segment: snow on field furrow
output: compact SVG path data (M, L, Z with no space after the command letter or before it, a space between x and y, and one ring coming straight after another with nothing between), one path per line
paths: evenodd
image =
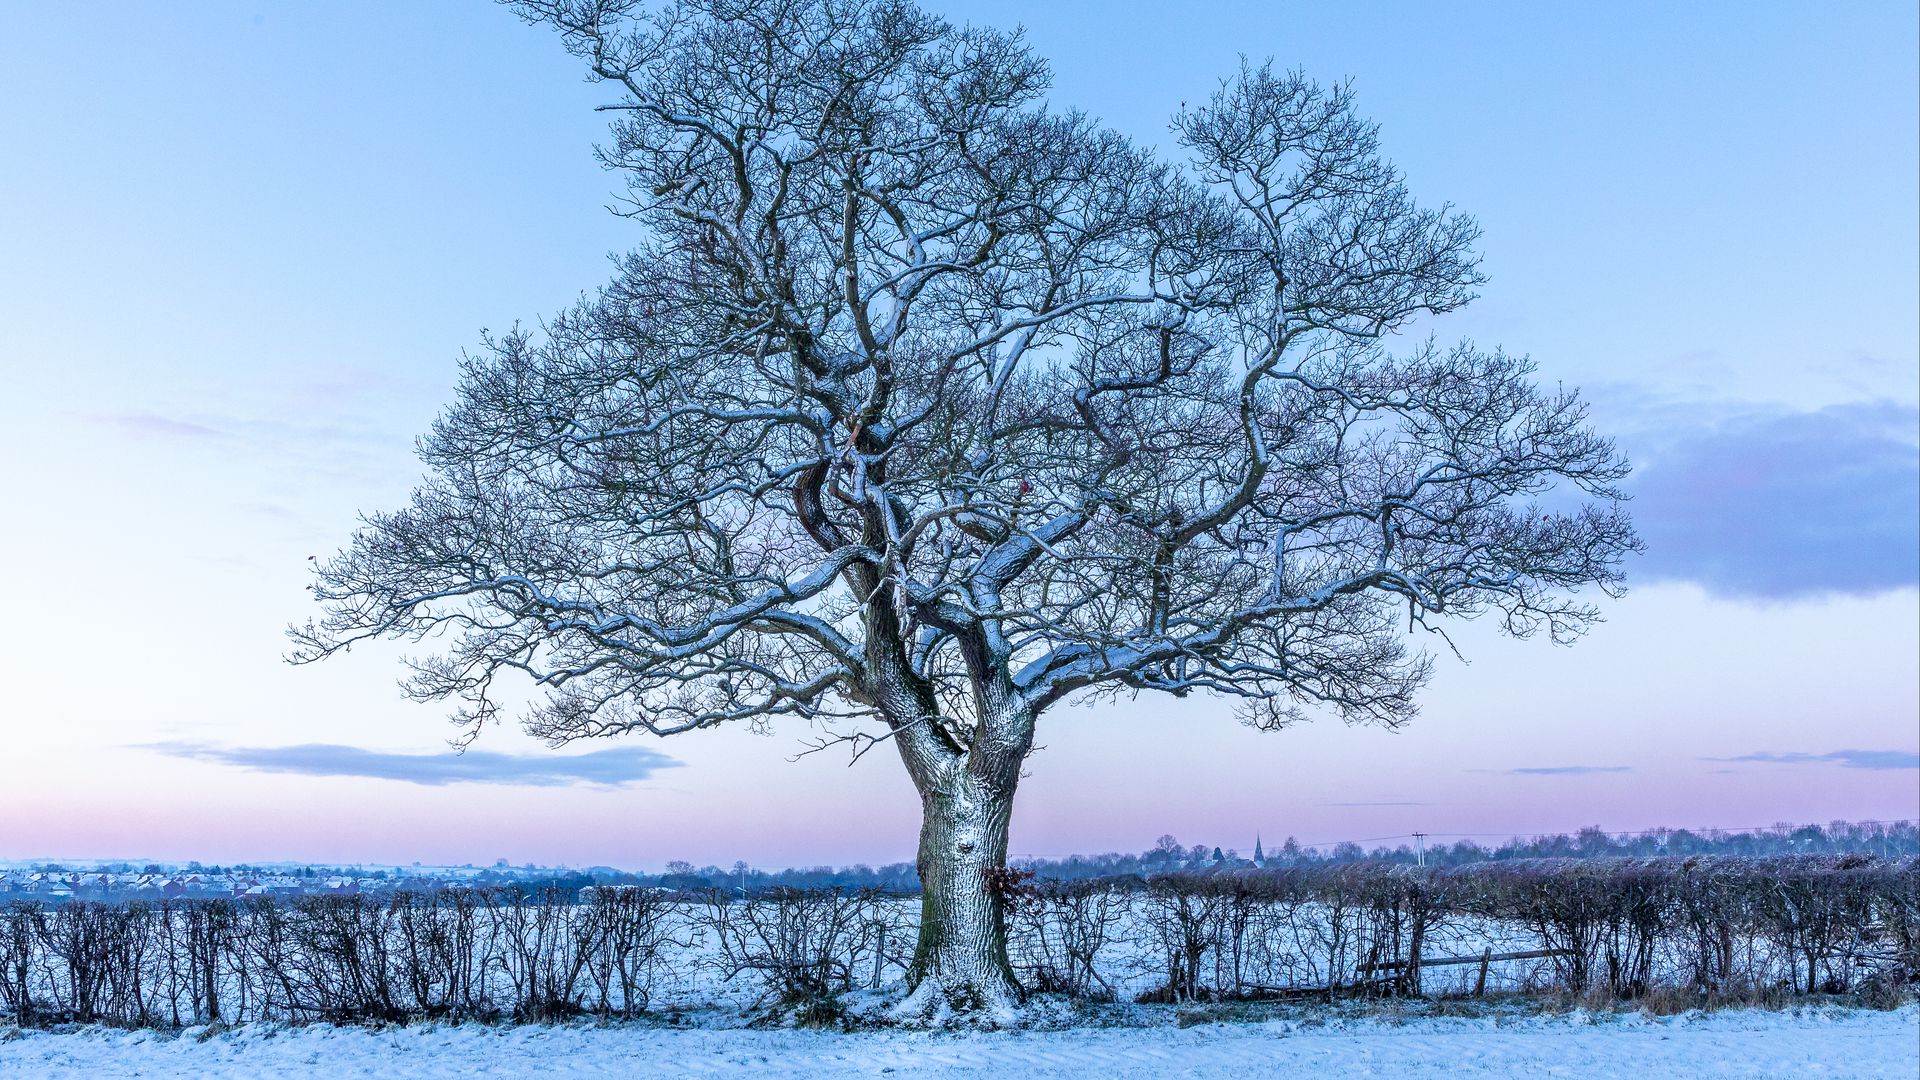
M467 1077L930 1077L1037 1080L1094 1075L1106 1079L1331 1075L1422 1080L1566 1076L1597 1080L1696 1077L1706 1080L1818 1077L1828 1080L1907 1080L1920 1073L1920 1007L1892 1013L1806 1010L1785 1013L1733 1012L1659 1020L1572 1015L1554 1018L1352 1021L1087 1029L989 1034L865 1033L647 1028L424 1026L376 1031L351 1028L250 1026L205 1038L96 1030L0 1034L0 1077L57 1080L123 1076L167 1080L240 1078Z

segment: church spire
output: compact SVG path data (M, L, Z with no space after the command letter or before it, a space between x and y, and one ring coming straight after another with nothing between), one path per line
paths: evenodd
M1265 862L1259 834L1257 833L1253 858L1253 862L1256 867L1264 867Z

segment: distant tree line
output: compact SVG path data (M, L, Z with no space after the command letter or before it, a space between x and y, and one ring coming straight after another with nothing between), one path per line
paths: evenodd
M1920 855L1920 822L1834 822L1827 825L1781 825L1755 830L1698 830L1662 828L1630 833L1611 833L1592 826L1576 832L1519 837L1488 847L1474 838L1435 837L1420 850L1411 837L1391 845L1348 842L1304 846L1291 836L1260 852L1260 867L1331 865L1365 862L1441 867L1522 859L1640 858L1701 855L1753 857L1866 854L1888 857ZM919 892L919 881L913 863L766 869L738 861L730 867L698 866L684 860L669 862L660 874L628 873L596 868L578 875L515 879L524 884L541 883L576 889L587 884L632 884L688 891L718 888L756 892L778 888L820 888L872 889L899 894ZM1044 880L1073 880L1256 867L1253 853L1210 844L1184 845L1172 835L1163 835L1149 848L1136 854L1115 852L1059 857L1013 856L1009 863Z
M1169 834L1138 854L1114 852L1060 857L1012 857L1010 863L1042 880L1079 880L1176 872L1348 864L1362 862L1439 867L1528 859L1640 858L1705 855L1746 857L1875 855L1884 858L1920 855L1920 822L1906 820L1775 826L1748 830L1662 828L1619 834L1588 826L1576 832L1515 837L1489 847L1475 839L1434 834L1422 848L1409 837L1395 843L1366 846L1354 841L1306 846L1291 837L1258 851L1259 859L1231 847L1203 844L1185 845ZM658 873L631 872L603 866L580 869L498 866L459 879L457 884L479 888L509 886L534 892L553 889L570 898L592 885L632 885L688 893L717 889L749 894L781 889L871 890L892 895L918 894L921 885L913 862L766 869L738 861L727 867L674 860ZM352 876L380 891L428 891L449 883L430 874L314 866L286 869L238 863L228 867L187 863L188 871L210 874L287 874L303 878ZM77 867L45 862L32 869L57 874ZM129 863L85 868L110 872L131 870ZM143 872L162 873L167 867L148 865Z
M1661 828L1629 833L1611 833L1592 826L1575 832L1512 838L1489 847L1475 838L1434 835L1422 846L1410 836L1395 843L1366 846L1357 841L1302 846L1293 836L1259 852L1259 866L1270 867L1349 864L1363 861L1435 867L1523 859L1639 858L1704 855L1753 857L1866 854L1888 857L1920 855L1920 822L1834 822L1827 825L1781 825L1755 830L1698 830ZM1136 855L1119 853L1016 860L1041 878L1069 880L1124 874L1151 874L1175 871L1254 867L1256 857L1233 849L1203 844L1184 846L1171 835L1162 835L1154 846Z

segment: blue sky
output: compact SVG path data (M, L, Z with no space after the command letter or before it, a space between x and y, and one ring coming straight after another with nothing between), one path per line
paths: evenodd
M598 284L633 234L604 210L616 182L592 162L602 96L549 37L488 4L19 6L0 17L0 420L1 557L15 572L0 640L0 740L14 764L0 795L0 856L412 858L657 864L672 857L771 864L908 857L914 798L891 762L790 761L805 730L576 747L569 763L508 728L489 732L466 763L448 764L436 712L398 701L392 652L373 648L313 670L284 668L280 627L302 617L305 557L338 547L358 512L397 504L417 472L410 447L447 395L459 350L486 328L536 319ZM1164 146L1166 116L1248 55L1353 83L1416 194L1477 215L1490 279L1479 302L1431 329L1534 355L1545 378L1583 387L1638 465L1635 512L1649 545L1609 623L1570 651L1465 633L1467 665L1445 657L1422 719L1399 735L1322 723L1271 736L1237 727L1218 703L1148 699L1051 716L1016 818L1015 848L1037 852L1146 847L1160 833L1248 847L1252 831L1317 841L1393 833L1768 823L1920 815L1920 539L1920 86L1913 5L1208 4L935 4L953 19L1024 25L1056 70L1054 98Z

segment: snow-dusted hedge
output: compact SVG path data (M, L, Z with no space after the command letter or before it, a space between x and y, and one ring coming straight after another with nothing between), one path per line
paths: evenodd
M1920 860L1851 857L1540 860L1485 863L1438 870L1359 864L1028 883L1011 874L993 883L1011 896L1011 956L1029 988L1087 997L1183 1000L1247 997L1539 990L1637 997L1663 987L1707 996L1852 990L1909 984L1920 971ZM817 1002L900 978L914 942L917 901L870 891L775 889L740 897L718 892L695 898L633 888L602 888L576 902L558 891L458 890L388 896L0 907L0 1006L19 1024L71 1020L162 1026L267 1019L389 1022L417 1017L546 1019L581 1014L618 1015L706 1003ZM1435 964L1436 960L1491 955L1486 964Z
M1550 989L1634 999L1662 986L1724 996L1842 991L1912 981L1920 972L1920 859L1849 856L1511 860L1429 870L1380 863L1178 874L1039 887L1040 898L1019 916L1033 982L1078 991L1100 988L1101 961L1075 958L1066 943L1087 940L1110 917L1087 897L1134 894L1132 935L1145 937L1161 961L1156 991L1169 999L1243 997L1320 988L1329 993L1422 993L1484 986L1478 965L1429 966L1434 959L1538 951L1552 955L1486 964L1496 989Z

